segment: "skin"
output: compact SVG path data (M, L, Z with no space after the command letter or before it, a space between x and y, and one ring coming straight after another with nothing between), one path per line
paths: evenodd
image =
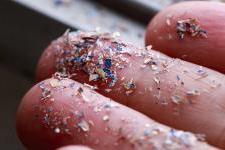
M156 15L150 22L147 29L146 33L146 37L145 41L146 45L152 45L154 49L155 49L172 57L178 58L214 69L223 73L225 73L225 66L221 64L225 64L225 60L223 57L225 54L225 41L224 43L225 37L225 23L224 19L225 15L225 4L217 2L206 2L200 1L198 2L184 2L169 6ZM207 38L202 37L198 36L193 37L186 33L184 39L180 39L177 34L177 21L187 19L189 18L194 18L198 20L200 27L207 31Z
M55 149L57 150L93 150L89 148L84 146L80 146L68 145L70 146L66 146L59 148Z
M165 73L156 75L153 70L140 70L140 64L143 65L144 58L139 58L134 55L138 48L134 48L128 45L131 56L127 57L133 66L120 70L116 70L119 80L110 93L104 92L108 85L101 81L88 81L89 75L80 70L73 71L69 73L77 73L77 76L69 76L73 79L82 83L87 83L98 86L98 92L117 101L144 113L156 120L179 129L188 130L193 132L206 134L206 139L212 144L224 148L224 106L225 106L223 101L224 75L206 68L202 68L193 64L178 60L174 60L160 53L153 51L149 51L155 56L153 56L159 64L166 59L169 62L170 66ZM181 16L179 19L188 19L182 16L190 17L200 16L199 19L201 27L207 30L208 34L208 38L196 37L191 37L187 34L183 40L178 40L175 27L176 21L170 20L171 26L166 27L173 37L169 42L163 37L164 33L169 34L165 28L166 21L165 14L155 18L160 22L154 29L158 29L157 34L150 32L152 29L150 23L146 37L146 42L148 46L148 40L157 41L153 46L154 49L158 43L159 51L164 52L170 56L176 57L215 69L224 73L223 62L223 36L216 37L223 34L223 21L220 17L224 15L224 4L211 3L199 2L187 2L185 5L181 3L167 8L169 14L175 12L173 18ZM56 50L71 49L65 42L65 36L51 44L44 53L38 65L37 74L37 80L40 81L49 77L56 71L56 60L59 56ZM129 80L133 79L136 85L136 89L131 95L127 96L123 85L125 81ZM18 132L23 142L29 143L29 139L36 139L27 132L27 139L24 138L23 133ZM185 101L180 103L174 103L174 94ZM193 94L193 89L198 89L198 92L190 97L186 97L189 90ZM206 8L212 9L211 4L215 8L205 15ZM192 6L192 11L187 10L185 14L181 11ZM189 51L193 47L199 51L193 53ZM175 47L172 54L165 51ZM207 74L203 74L199 75L199 70L204 70ZM20 126L17 131L24 130L25 126ZM24 107L25 109L32 106L30 102ZM31 149L40 143L30 144ZM18 117L18 120L26 120L26 117ZM168 48L164 51L159 47L165 47ZM29 101L33 101L31 95ZM28 113L27 116L32 115L32 113ZM157 92L159 87L161 92ZM43 142L48 144L48 140ZM67 141L63 144L68 145ZM121 80L125 76L125 80ZM214 17L208 17L212 15ZM76 142L71 144L77 144ZM21 108L18 113L20 113Z
M216 149L202 142L199 142L193 134L181 131L172 131L169 127L162 125L135 111L127 107L113 101L95 92L88 87L69 79L60 79L55 77L41 82L30 89L24 97L20 105L17 116L17 128L18 134L23 144L29 149L38 149L49 150L66 145L75 144L81 144L86 145L94 149L103 150L107 147L108 150L123 149L147 150L156 149L173 149L177 148L183 150L190 150L194 149L199 150L210 149ZM73 149L72 147L68 147L65 149Z
M122 65L126 65L126 67L122 69L113 68L117 75L118 80L110 92L106 92L105 89L110 88L105 80L92 81L88 82L89 75L78 68L72 71L67 67L67 63L64 65L70 73L75 73L77 74L71 78L81 83L87 83L98 87L98 92L138 111L161 123L168 125L175 128L202 134L205 134L208 142L219 147L225 148L225 141L224 130L225 127L224 112L225 103L223 99L224 97L224 83L225 85L224 75L212 70L190 63L178 59L174 59L152 50L141 50L128 43L124 49L129 49L129 56L127 53L122 54L128 61L128 63L122 61ZM65 50L70 48L65 43L65 36L63 36L50 45L43 54L40 60L37 71L37 78L41 80L50 76L54 72L56 71L57 59L62 57L58 54ZM127 91L123 85L132 80L135 83L136 87L130 95L125 94ZM152 58L157 65L157 69L147 65L143 69L143 64L147 59L150 54ZM83 37L82 33L77 36L69 35L71 41L79 41ZM97 46L94 49L96 57L107 52L105 51L101 51L101 48ZM106 47L112 41L104 41L102 47ZM138 56L137 53L141 51L144 53L143 56ZM113 54L112 59L115 59L119 54Z

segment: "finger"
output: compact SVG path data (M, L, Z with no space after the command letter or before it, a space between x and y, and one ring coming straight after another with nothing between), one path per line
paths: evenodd
M172 147L176 147L179 149L215 149L206 144L198 141L196 137L192 134L187 132L171 130L167 127L159 124L139 113L98 94L89 88L69 79L58 79L48 79L36 85L26 94L21 103L18 111L17 120L17 128L18 134L23 144L29 149L53 149L64 145L75 144L83 144L95 149L102 150L106 149L110 150L121 149L147 149L166 149Z
M176 4L168 7L155 16L148 26L146 34L146 45L152 45L154 49L164 53L172 57L180 58L188 61L214 69L223 73L225 73L225 61L224 57L225 53L225 19L224 21L225 13L225 4L217 2L196 2L185 2ZM192 27L199 27L194 30L188 30ZM204 31L208 32L205 35Z
M221 147L225 147L225 137L224 128L225 130L224 109L225 105L224 98L224 75L206 68L176 59L170 58L162 54L152 50L139 49L131 45L105 35L97 35L90 36L89 33L71 33L68 40L72 43L65 42L65 35L52 43L44 53L40 61L37 71L38 80L52 75L50 74L57 70L75 75L71 78L82 83L87 83L97 87L97 91L104 95L143 113L152 118L160 122L179 129L205 134L208 141L213 144ZM111 62L112 67L109 67L109 59ZM83 60L77 63L76 60ZM86 54L91 55L86 58ZM45 68L41 67L45 64ZM106 71L107 75L104 74Z
M89 148L84 146L80 146L70 145L71 146L66 146L55 149L58 150L93 150Z

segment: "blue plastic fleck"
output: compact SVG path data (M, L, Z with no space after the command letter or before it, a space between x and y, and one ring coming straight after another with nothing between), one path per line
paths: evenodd
M106 68L110 68L112 66L112 62L111 59L105 59L105 66Z

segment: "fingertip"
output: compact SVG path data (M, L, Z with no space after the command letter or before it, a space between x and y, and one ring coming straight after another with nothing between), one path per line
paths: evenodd
M53 75L55 71L56 71L54 66L55 58L53 54L55 48L59 46L56 41L53 42L45 49L40 58L36 67L36 71L35 76L36 81L39 82L50 77L51 77L52 73ZM56 43L58 45L56 45L52 43Z
M58 111L60 111L62 105L66 105L63 99L54 104L54 98L55 96L50 85L51 83L54 84L55 79L47 79L35 85L26 93L21 102L17 111L16 122L17 134L19 138L25 147L29 149L54 149L57 147L62 146L62 143L66 145L69 140L70 142L69 136L62 134L56 134L59 129L54 127L49 124L49 114L57 116ZM59 83L62 88L67 86L74 81L67 79ZM65 92L64 98L69 97ZM55 97L60 97L59 95Z
M155 49L162 52L172 57L178 58L198 64L210 68L214 69L223 73L225 72L225 67L220 64L225 64L225 61L222 56L224 56L225 52L224 51L225 45L223 41L225 40L225 31L224 21L225 13L225 4L218 2L189 1L191 2L183 2L169 6L157 14L150 22L147 29L145 39L146 45L152 45L154 50ZM185 21L184 26L189 19L191 21L192 18L196 22L188 24L190 25L194 25L198 30L194 33L185 29L182 33L183 38L181 38L180 30L178 28L178 22ZM203 31L207 33L201 34L198 31Z

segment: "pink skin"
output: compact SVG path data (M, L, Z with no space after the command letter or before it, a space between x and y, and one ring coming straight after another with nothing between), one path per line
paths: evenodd
M168 138L171 133L170 128L159 124L138 112L115 102L95 92L89 88L77 82L67 79L57 80L59 79L48 79L34 86L24 97L20 105L17 116L17 128L18 134L23 144L29 149L50 150L59 147L72 144L79 145L79 144L86 145L94 149L103 150L112 150L121 149L150 150L154 148L165 149L165 144ZM184 141L188 143L194 140L194 143L190 145L186 145L177 138L173 137L168 139L175 140L172 143L182 150L216 149L202 142L198 142L192 134L188 133L188 137ZM146 131L150 131L150 133L146 135ZM178 141L180 144L174 144Z
M214 69L223 73L225 73L225 58L224 60L225 52L225 19L225 4L217 2L203 2L184 2L173 5L168 7L156 15L150 22L147 29L146 36L146 45L152 45L154 50L155 49L172 57L178 58ZM189 18L194 18L198 20L200 27L207 31L207 38L201 37L192 37L186 34L183 40L179 39L176 28L177 21L187 19Z
M82 83L87 83L98 87L97 91L102 94L143 113L155 120L175 128L194 132L195 133L204 133L208 142L221 148L225 148L225 140L224 131L225 127L224 112L225 105L224 100L224 83L225 85L224 75L212 70L190 63L176 59L171 58L153 50L138 49L130 44L126 44L126 47L129 51L130 55L122 54L128 61L128 63L124 62L121 64L128 66L122 69L118 69L113 65L114 69L117 73L118 80L116 84L109 93L104 91L109 85L103 81L88 81L89 75L80 70L72 72L77 74L72 79ZM58 52L68 48L68 45L64 42L64 36L55 41L46 49L41 58L37 70L37 79L40 80L50 77L56 70L55 68L57 64L56 61L60 57ZM125 95L126 91L123 84L132 79L136 85L134 92L129 95ZM110 41L102 42L103 45L94 49L95 57L102 53L105 54L105 51L101 51L102 48L107 47ZM143 69L143 63L147 60L149 55L156 63L157 69L147 64ZM80 37L70 35L70 41L79 41ZM138 56L136 55L141 52L145 53L144 56ZM113 57L119 56L117 54L113 54Z
M93 149L83 146L81 146L69 145L70 146L66 146L55 149L57 150L93 150Z

